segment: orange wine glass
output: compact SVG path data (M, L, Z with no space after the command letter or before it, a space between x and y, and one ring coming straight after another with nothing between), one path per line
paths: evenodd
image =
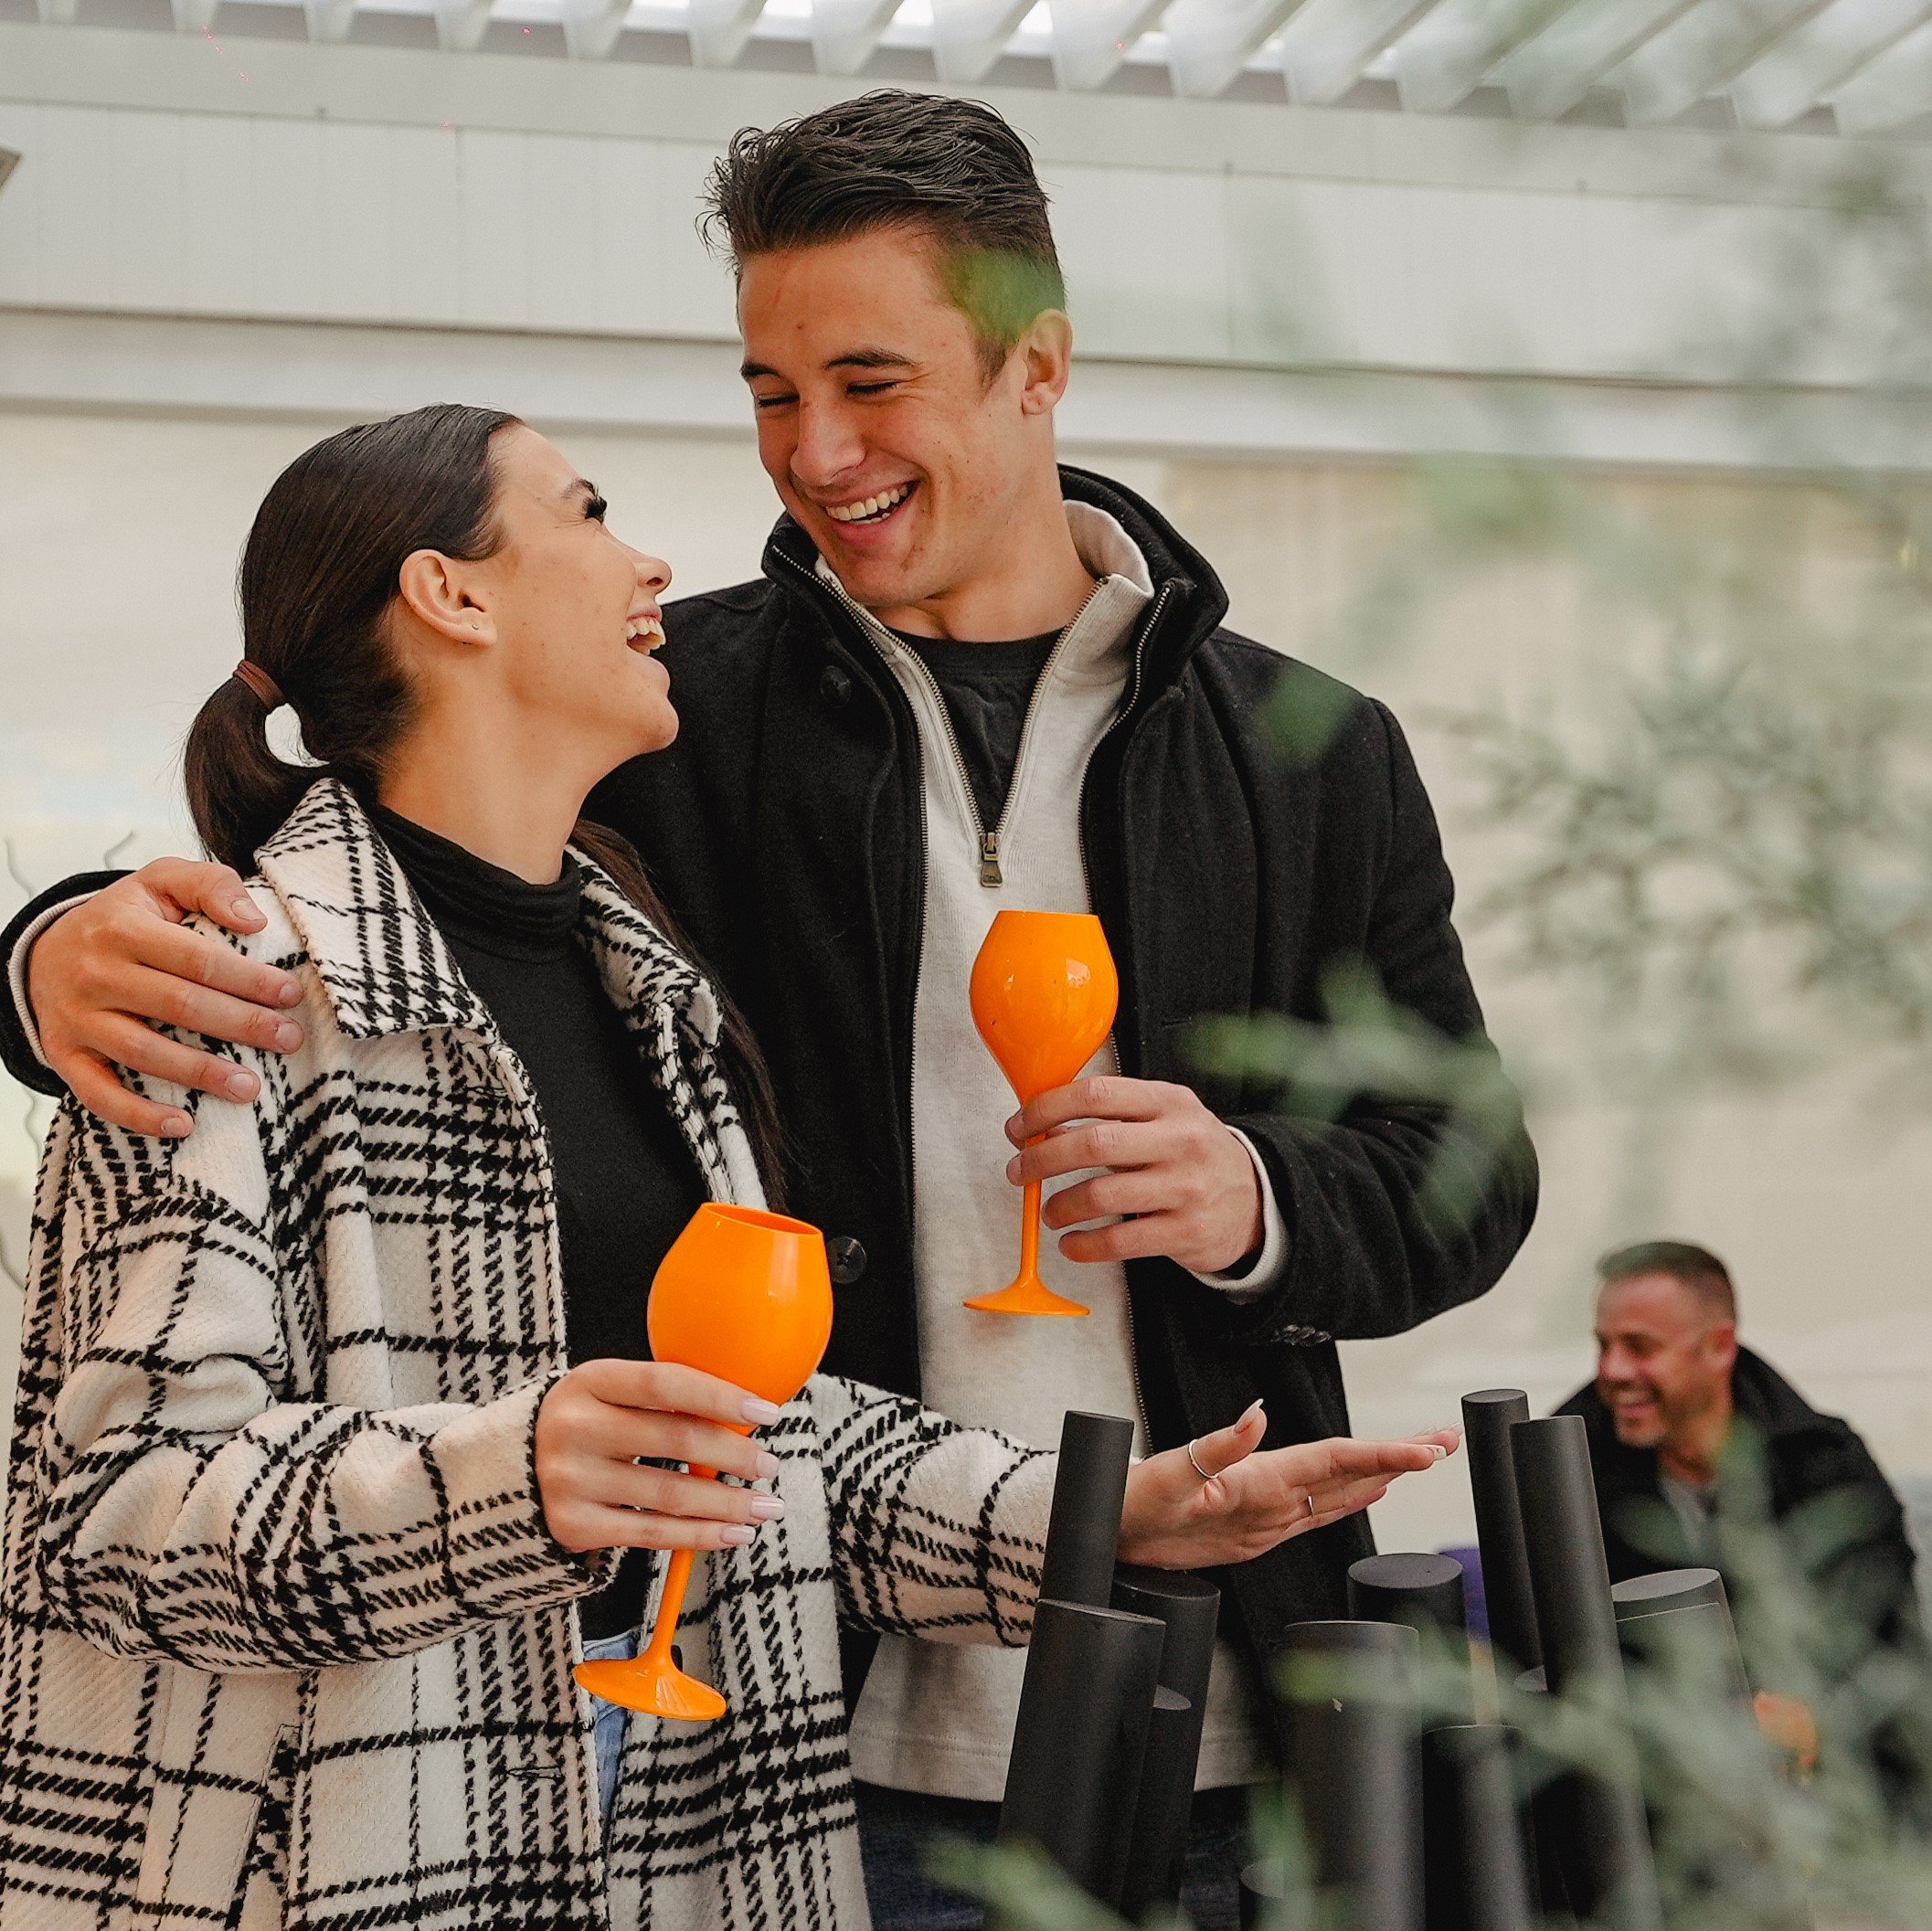
M1009 910L997 914L976 958L969 987L976 1027L1023 1105L1073 1080L1103 1043L1113 1026L1118 1003L1118 974L1099 918L1090 915ZM1012 1314L1084 1317L1089 1309L1048 1289L1037 1270L1042 1187L1035 1182L1024 1189L1021 1271L1006 1288L965 1300L967 1308Z
M665 1255L653 1281L647 1310L647 1330L653 1359L698 1368L778 1405L792 1400L817 1369L831 1335L833 1300L824 1241L820 1230L807 1223L758 1209L712 1203L701 1206ZM590 1694L627 1708L685 1721L708 1722L726 1713L727 1702L716 1690L681 1671L672 1650L695 1553L686 1547L672 1552L653 1632L646 1648L633 1660L611 1659L579 1663L573 1674ZM717 1469L692 1464L693 1476L714 1480Z

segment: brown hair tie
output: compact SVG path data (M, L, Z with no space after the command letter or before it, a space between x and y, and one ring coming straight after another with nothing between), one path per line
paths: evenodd
M258 698L267 712L272 712L288 701L271 675L258 664L245 658L238 663L232 674L234 677L245 684Z

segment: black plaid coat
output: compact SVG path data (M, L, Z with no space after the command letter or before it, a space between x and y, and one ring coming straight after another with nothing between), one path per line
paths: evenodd
M600 1832L572 1606L604 1573L549 1537L534 1484L534 1418L565 1357L553 1192L543 1130L520 1068L351 795L324 780L260 856L266 931L238 945L301 974L307 1044L296 1056L252 1056L263 1098L240 1107L150 1084L196 1117L190 1139L158 1144L63 1108L48 1141L39 1189L7 1510L0 1654L0 1923L9 1931L377 1926L865 1927L835 1644L837 1620L945 1639L1023 1643L1028 1633L1053 1462L854 1383L820 1376L768 1436L789 1510L748 1547L701 1559L681 1631L686 1661L729 1698L729 1715L703 1728L633 1717L609 1841ZM716 1198L758 1201L757 1172L714 1057L718 1010L707 984L593 867L581 931Z

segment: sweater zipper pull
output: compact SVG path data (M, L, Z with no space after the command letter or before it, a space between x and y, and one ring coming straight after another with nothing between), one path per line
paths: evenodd
M1003 886L1003 880L999 854L999 832L995 830L992 832L982 832L980 838L980 865L979 881L983 887L995 888Z

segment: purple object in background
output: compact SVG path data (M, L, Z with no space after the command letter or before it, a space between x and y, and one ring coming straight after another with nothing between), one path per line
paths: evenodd
M1454 1545L1439 1552L1456 1561L1462 1566L1465 1617L1470 1639L1487 1643L1490 1639L1488 1607L1479 1549L1473 1545Z

